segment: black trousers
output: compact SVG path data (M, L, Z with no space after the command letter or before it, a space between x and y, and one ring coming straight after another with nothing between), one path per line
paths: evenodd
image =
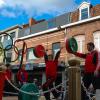
M92 84L94 88L94 90L99 89L100 89L100 75L96 76L94 76L94 73L85 73L83 77L84 87L85 85L86 89L88 89L91 83L92 83ZM82 100L87 100L86 92L84 90L83 86L81 86L82 92L81 96Z
M43 91L47 91L49 89L53 88L53 83L55 80L55 78L47 78L46 82L44 83L42 87ZM57 91L54 89L51 91L54 97L57 98L59 96L59 92L58 94ZM45 94L44 92L44 95L46 99L46 100L50 100L50 92L46 92Z

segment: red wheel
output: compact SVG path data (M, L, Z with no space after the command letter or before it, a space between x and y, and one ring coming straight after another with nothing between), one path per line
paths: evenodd
M37 45L33 50L34 54L37 58L43 57L45 52L45 48L41 45Z

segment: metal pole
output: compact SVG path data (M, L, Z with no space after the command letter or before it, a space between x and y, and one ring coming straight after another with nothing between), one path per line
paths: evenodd
M25 47L25 43L24 41L22 51L20 64L19 69L22 67L24 54Z

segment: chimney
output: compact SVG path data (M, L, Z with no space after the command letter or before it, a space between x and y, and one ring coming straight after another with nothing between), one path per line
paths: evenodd
M36 24L36 20L32 18L30 18L29 21L29 26L31 26L35 24Z
M22 27L25 28L29 27L29 25L27 24L23 24Z

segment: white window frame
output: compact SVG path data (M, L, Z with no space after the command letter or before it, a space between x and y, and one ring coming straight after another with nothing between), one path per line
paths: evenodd
M33 52L33 48L28 48L27 52L28 50L27 55L27 61L38 59L37 56L36 58ZM31 50L32 50L32 51L31 52Z
M83 53L85 49L85 35L78 35L73 37L76 39L78 46L78 52L79 52Z
M100 31L97 31L93 33L94 42L95 46L96 49L100 51Z

